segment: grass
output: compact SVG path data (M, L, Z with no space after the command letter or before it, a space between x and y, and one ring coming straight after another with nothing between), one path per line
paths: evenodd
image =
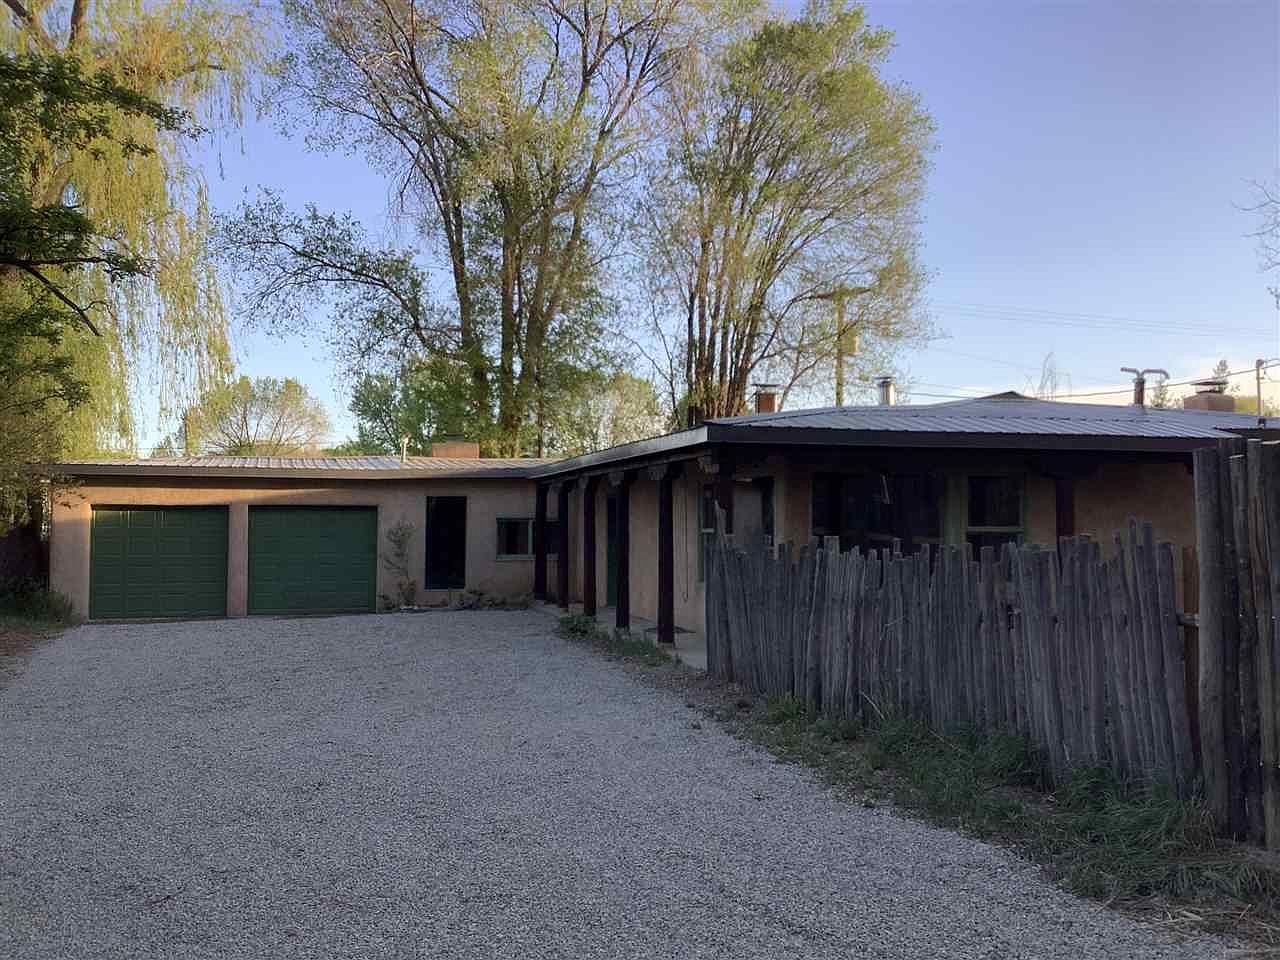
M1280 865L1242 855L1240 849L1214 836L1209 818L1198 803L1178 801L1165 782L1121 779L1104 768L1080 767L1051 788L1042 759L1023 737L977 728L956 729L941 735L915 720L887 716L865 731L856 724L832 724L794 698L756 698L725 691L703 706L737 735L761 744L781 760L807 765L855 801L870 805L886 802L942 826L1009 846L1041 865L1049 877L1071 891L1137 913L1157 913L1194 928L1229 932L1280 947Z
M559 618L558 634L566 640L588 644L611 657L650 666L660 666L670 662L668 655L652 642L623 631L609 631L601 627L594 618L582 615L569 615Z
M62 593L45 589L40 583L30 580L12 580L0 583L0 633L11 635L24 635L41 636L55 633L78 622L70 602Z

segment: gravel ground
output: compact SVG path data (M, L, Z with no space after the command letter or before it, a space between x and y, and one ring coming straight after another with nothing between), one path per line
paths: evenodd
M639 682L618 665L552 637L550 620L536 612L462 612L372 617L82 627L27 653L16 669L0 672L0 956L8 958L160 957L739 958L1160 958L1217 956L1213 941L1186 943L1063 893L1039 879L1034 868L991 846L839 800L806 776L700 721L677 697Z

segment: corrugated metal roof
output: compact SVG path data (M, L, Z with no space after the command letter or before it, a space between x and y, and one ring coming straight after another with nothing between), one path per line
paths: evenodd
M322 457L257 457L202 456L196 457L121 459L91 459L54 465L56 469L71 476L104 476L281 477L338 479L499 478L526 478L534 468L554 462L546 459L522 458L459 458L409 457L404 460L394 456Z
M1039 400L1008 394L997 397L922 405L871 406L813 409L716 419L709 422L736 427L769 428L802 428L828 430L941 433L1200 439L1221 439L1232 435L1232 431L1258 429L1258 418L1242 414Z
M1212 441L1250 433L1280 439L1280 418L1270 418L1260 427L1257 417L1245 414L1041 400L1010 392L988 397L919 405L832 407L712 419L697 429L677 432L636 445L621 447L536 468L534 476L551 477L626 461L689 454L721 444L764 443L845 446L946 447L1185 452Z

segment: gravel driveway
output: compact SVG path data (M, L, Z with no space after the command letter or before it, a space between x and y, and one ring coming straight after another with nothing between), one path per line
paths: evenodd
M640 683L623 668L551 636L551 621L538 612L464 612L344 618L86 626L46 643L0 672L0 956L8 958L539 957L1060 958L1214 957L1213 943L1176 944L1165 935L1060 892L1038 879L1035 870L994 847L838 800L796 768L783 766L698 719L676 696Z

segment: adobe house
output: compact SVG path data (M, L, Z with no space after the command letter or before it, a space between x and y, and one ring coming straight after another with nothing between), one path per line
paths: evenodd
M757 415L711 420L695 428L563 461L480 459L474 443L436 449L434 457L226 458L79 462L59 466L78 483L55 499L50 516L50 585L68 596L79 615L95 619L353 612L400 604L399 577L387 562L395 529L406 529L405 558L417 603L441 602L467 589L500 596L535 595L592 612L612 605L614 624L628 629L635 617L657 622L661 639L672 640L678 628L700 633L703 625L703 549L719 504L735 537L803 541L837 535L844 547L931 543L997 544L1010 539L1049 543L1062 534L1084 533L1106 539L1133 514L1154 522L1158 535L1180 545L1194 543L1191 451L1238 435L1280 438L1272 422L1226 411L1219 384L1190 399L1186 410L1048 402L1013 394L919 406L894 405L888 383L880 406L772 412L769 391L759 394Z
M535 594L581 603L588 614L612 604L616 626L627 628L633 616L657 621L659 638L670 643L679 629L702 633L704 617L703 545L714 531L715 506L722 508L733 537L805 543L816 537L838 536L843 548L888 546L897 540L907 552L920 543L994 545L1013 540L1053 544L1059 536L1088 534L1106 543L1134 515L1154 523L1157 535L1179 546L1195 544L1192 451L1234 437L1280 438L1275 422L1228 411L1221 382L1207 382L1182 410L1044 401L1013 393L919 406L894 405L891 382L885 381L880 405L776 412L768 391L758 397L758 414L710 420L699 427L535 468L532 473L538 485L536 529L544 517L569 518L558 526L556 553L567 560L549 582L542 549L549 542L535 533Z
M58 465L77 485L55 496L50 517L50 586L68 597L79 616L98 619L369 611L401 603L400 578L383 559L394 553L392 531L407 524L405 558L419 604L445 601L467 588L501 596L528 595L533 583L531 469L544 461L479 459L477 443L436 444L432 457L254 458L221 457L81 462Z

